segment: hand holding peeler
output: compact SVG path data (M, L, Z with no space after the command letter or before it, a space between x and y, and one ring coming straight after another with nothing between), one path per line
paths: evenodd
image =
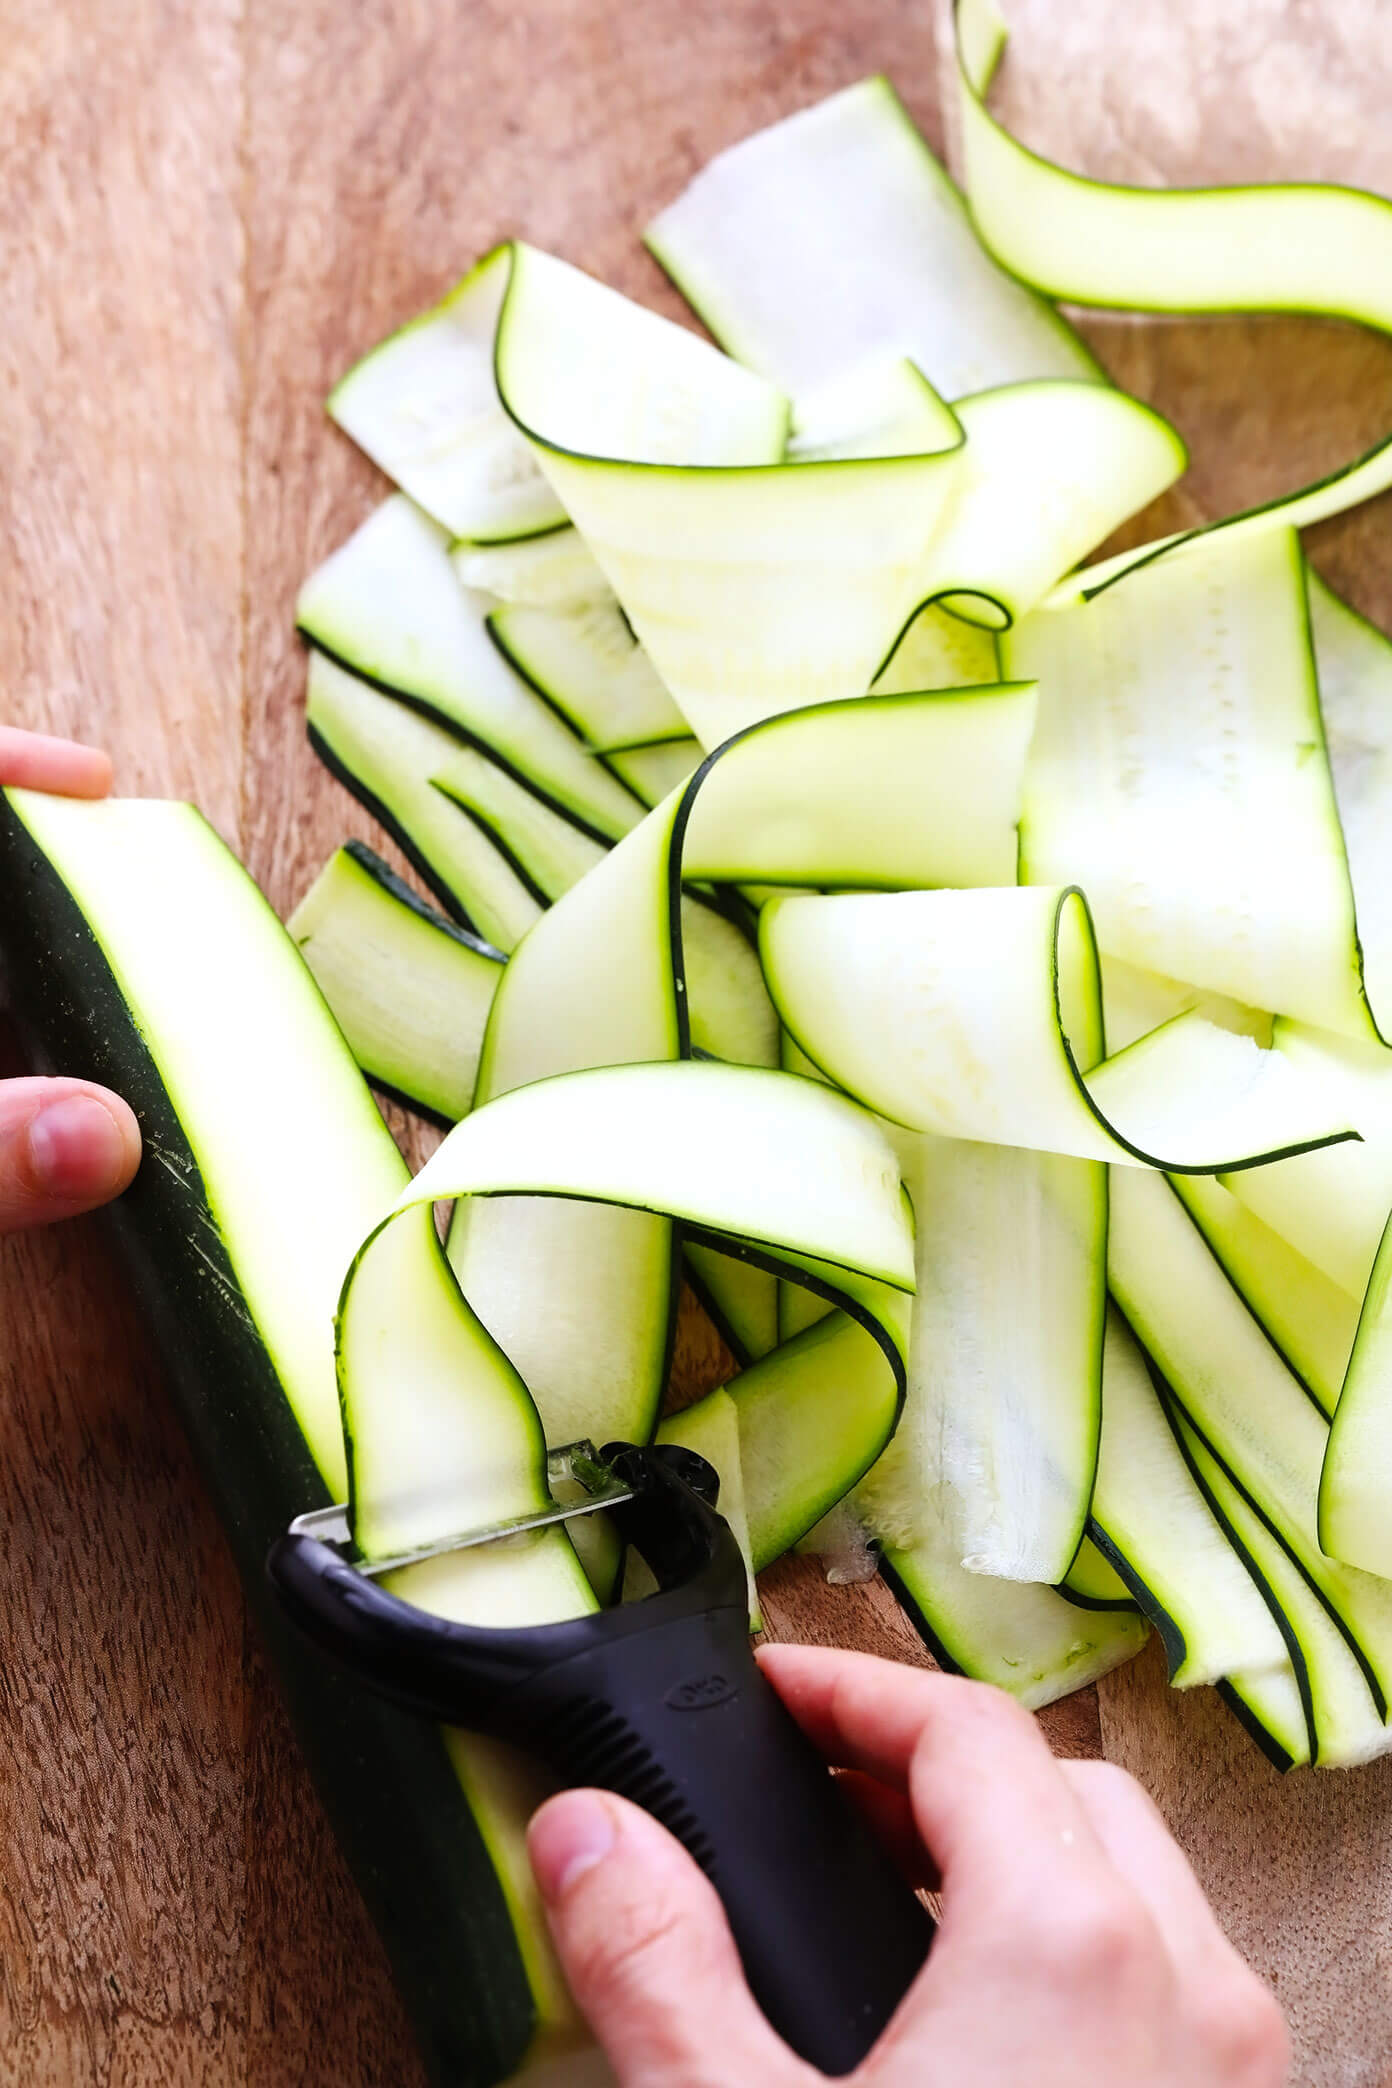
M676 1446L609 1445L600 1457L580 1443L551 1458L552 1479L577 1478L586 1491L576 1502L397 1559L354 1562L346 1511L332 1508L298 1518L271 1549L266 1569L288 1615L308 1637L370 1687L420 1715L516 1743L540 1758L564 1785L597 1785L640 1804L680 1841L720 1893L753 1994L773 2026L801 2057L831 2076L851 2071L874 2044L926 1957L933 1930L928 1913L760 1672L749 1641L747 1572L737 1542L715 1506L719 1481L706 1460ZM561 1622L518 1628L474 1627L438 1618L381 1587L380 1576L423 1557L603 1510L657 1580L656 1594Z

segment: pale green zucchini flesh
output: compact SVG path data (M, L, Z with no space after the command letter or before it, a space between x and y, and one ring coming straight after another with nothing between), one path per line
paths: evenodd
M430 1223L438 1198L514 1196L615 1207L619 1216L672 1218L746 1243L817 1282L867 1329L893 1388L871 1455L891 1425L903 1380L904 1327L894 1290L913 1281L909 1225L892 1153L871 1117L823 1088L755 1069L648 1062L543 1078L500 1095L457 1126L359 1252L343 1290L336 1340L355 1539L368 1557L426 1545L501 1516L522 1514L546 1498L544 1422L512 1367L448 1273ZM495 1548L451 1552L391 1576L412 1599L441 1614L480 1622L570 1614L592 1599L579 1563L563 1533L540 1533L515 1559ZM420 1306L409 1327L397 1315L404 1276L411 1274ZM470 1294L485 1309L497 1296L484 1285ZM737 1157L760 1159L764 1165L741 1175Z
M956 617L938 605L930 604L921 609L900 636L872 685L873 693L892 694L1001 682L997 640L992 632Z
M666 1214L601 1206L597 1201L515 1196L457 1204L449 1232L449 1258L467 1298L528 1383L553 1446L590 1434L596 1441L649 1439L656 1424L667 1375L674 1303L674 1231ZM588 1068L677 1059L681 1038L676 999L662 819L656 814L543 917L512 959L493 1004L476 1086L479 1104L527 1094L531 1083ZM645 878L642 858L655 850L659 861ZM625 875L637 851L638 876Z
M678 200L647 227L646 243L723 347L796 398L857 368L888 345L911 357L948 399L1026 378L1090 378L1100 375L1088 351L1048 304L991 261L973 232L960 195L918 134L888 80L873 77L746 139L708 164ZM837 295L826 298L827 254L837 255ZM821 323L806 323L814 303Z
M463 590L451 566L445 534L401 495L388 499L303 585L295 609L301 633L349 670L419 708L486 752L526 788L587 831L601 838L614 839L636 821L640 809L613 776L593 761L579 737L511 667L488 635L483 600Z
M366 845L352 840L334 854L288 920L287 927L365 1075L376 1089L447 1129L470 1110L486 1022L501 975L502 954L428 906Z
M563 611L594 601L612 599L612 591L579 532L571 525L526 540L488 545L459 540L451 548L451 561L464 589L491 595L501 603Z
M814 1063L859 1099L910 1130L1104 1160L1204 1173L1244 1167L1357 1135L1336 1101L1296 1077L1280 1055L1191 1014L1177 1019L1104 1062L1100 975L1089 909L1079 889L1003 889L789 897L763 907L759 943L769 988L782 1021Z
M1300 1155L1246 1177L1232 1176L1227 1184L1239 1201L1357 1302L1365 1293L1392 1198L1392 1057L1380 1046L1366 1045L1279 1019L1273 1026L1273 1052L1332 1097L1337 1097L1360 1135L1359 1142L1325 1153Z
M758 1571L788 1550L840 1500L878 1457L895 1423L897 1398L866 1330L842 1313L833 1311L737 1376L728 1388L738 1422L743 1499L754 1569Z
M778 1284L768 1273L696 1241L687 1241L682 1249L685 1272L703 1306L738 1362L749 1365L776 1349L780 1338L778 1315Z
M1284 1622L1268 1587L1257 1579L1197 1487L1134 1337L1113 1308L1108 1318L1103 1383L1103 1425L1091 1514L1092 1535L1163 1639L1175 1687L1215 1682L1232 1673L1259 1673L1286 1665L1288 1653Z
M689 779L703 758L703 750L694 736L678 740L611 752L606 758L607 764L642 803L650 809Z
M1059 1592L1068 1600L1083 1608L1137 1610L1138 1606L1127 1584L1092 1538L1085 1536L1065 1578L1059 1585Z
M1310 1759L1326 1767L1352 1766L1387 1751L1383 1711L1360 1664L1319 1595L1291 1553L1181 1413L1175 1422L1192 1468L1279 1607L1289 1637L1293 1670L1305 1701Z
M1387 1488L1392 1466L1392 1401L1388 1387L1388 1352L1392 1337L1392 1311L1389 1307L1389 1288L1392 1284L1392 1251L1385 1232L1362 1307L1347 1371L1335 1409L1320 1480L1318 1515L1319 1544L1334 1558L1379 1575L1392 1574L1392 1535L1388 1529Z
M1215 1685L1219 1694L1273 1766L1281 1772L1310 1763L1309 1716L1301 1681L1293 1668L1273 1669L1254 1676L1229 1676Z
M1056 1583L1064 1579L1082 1538L1093 1486L1101 1411L1106 1205L1105 1169L1085 1161L950 1138L899 1136L895 1141L916 1221L916 1286L906 1412L891 1444L860 1489L858 1508L878 1540L898 1553L942 1537L950 1542L958 1566L1002 1581Z
M608 597L561 609L506 604L492 611L486 620L491 636L519 674L562 716L595 753L614 753L689 738L689 725L662 684L614 598Z
M963 438L959 417L911 359L893 351L878 353L813 389L800 391L791 404L785 459L803 464L885 457L957 448Z
M505 953L511 950L545 906L601 860L603 845L567 821L479 751L456 740L446 731L317 653L311 656L307 720L312 743L331 771L382 821L449 912Z
M752 1547L744 1487L740 1429L733 1401L725 1389L717 1388L693 1405L661 1422L655 1434L659 1442L681 1445L706 1459L719 1476L719 1510L735 1535L749 1569L750 1630L762 1629L752 1558ZM637 1561L629 1555L630 1576ZM625 1599L631 1599L630 1585L626 1584Z
M452 537L487 543L526 538L563 526L566 515L499 407L493 369L493 343L506 279L506 249L486 255L442 303L383 342L340 381L327 402L330 415Z
M1001 1687L1033 1709L1092 1683L1135 1656L1149 1635L1147 1620L1127 1610L1092 1611L1073 1605L1049 1586L1004 1581L969 1572L958 1563L951 1541L924 1539L910 1549L885 1548L882 1571L942 1666Z
M954 418L948 445L938 409L925 407L921 437L905 455L785 463L789 407L781 393L688 334L536 251L519 245L499 326L497 361L501 397L603 569L657 671L707 749L769 712L863 692L925 592L918 571L956 481L963 440ZM823 585L833 542L836 585Z
M419 900L372 850L350 841L332 857L287 924L365 1075L377 1090L447 1129L472 1108L485 1030L505 959ZM738 1356L749 1362L777 1344L776 1282L768 1273L693 1241L683 1251L686 1268ZM586 1406L585 1393L595 1372L567 1371L565 1400L575 1416L568 1436L582 1434L606 1408ZM458 1272L486 1288L476 1213L470 1266L465 1266L462 1225L453 1234ZM513 1271L527 1300L536 1284L535 1239L520 1238ZM524 1200L512 1199L493 1208L503 1236L515 1235ZM647 1422L642 1411L613 1416L609 1434L644 1434ZM631 1214L609 1213L611 1237L642 1223ZM560 1411L546 1413L551 1440L567 1439L567 1423ZM545 1231L562 1217L553 1205L530 1221ZM523 1317L523 1346L514 1352L526 1361L525 1332L537 1323L534 1312ZM547 1407L541 1382L525 1371L533 1396ZM623 1358L599 1356L596 1368L620 1366ZM617 1367L614 1382L625 1383L625 1370ZM596 1279L609 1277L602 1263Z
M1237 1291L1295 1375L1308 1388L1326 1415L1332 1415L1340 1397L1358 1324L1358 1302L1249 1211L1236 1195L1213 1176L1172 1176L1171 1186Z
M1114 1171L1108 1273L1118 1300L1191 1426L1253 1504L1316 1592L1374 1690L1380 1717L1384 1715L1392 1671L1392 1583L1326 1557L1318 1537L1318 1498L1329 1427L1318 1406L1269 1341L1166 1183L1134 1170ZM1392 1733L1383 1732L1382 1746L1392 1745Z
M1033 615L1001 641L1008 671L1038 681L1041 702L1022 829L1022 875L1033 884L1077 883L1086 891L1102 949L1140 968L1184 978L1245 1003L1362 1039L1379 1035L1362 965L1362 935L1323 734L1300 548L1293 529L1250 536L1212 535L1180 559L1159 559L1080 607ZM1181 795L1191 822L1182 851L1174 848L1174 807Z

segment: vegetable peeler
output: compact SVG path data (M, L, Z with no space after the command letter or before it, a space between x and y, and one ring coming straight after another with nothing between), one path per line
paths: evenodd
M585 1442L550 1457L553 1488L580 1489L577 1500L400 1558L354 1562L346 1510L334 1507L299 1517L268 1554L267 1573L289 1616L306 1635L370 1687L416 1713L522 1745L567 1785L596 1784L638 1803L672 1832L714 1884L725 1906L750 1986L773 2027L801 2057L833 2076L853 2069L877 2039L925 1958L933 1932L930 1916L757 1668L749 1638L747 1576L739 1546L716 1506L718 1478L707 1461L677 1446L609 1445L599 1457ZM516 1628L475 1627L440 1619L385 1589L382 1575L426 1557L602 1510L652 1571L658 1591L641 1600L559 1622Z

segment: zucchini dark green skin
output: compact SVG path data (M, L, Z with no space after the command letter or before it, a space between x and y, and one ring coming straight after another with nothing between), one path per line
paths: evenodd
M500 964L506 961L503 953L471 930L464 928L429 904L392 870L382 857L367 844L355 838L349 838L343 845L346 853L387 892L432 928L465 945L480 955L496 960Z
M462 943L479 954L505 963L504 955L471 930L428 904L366 843L351 837L344 845L346 852L384 889L434 929ZM388 1082L375 1071L364 1067L364 1075L375 1094L443 1131L451 1129L456 1120ZM329 760L326 748L318 748L322 759Z
M742 1370L753 1361L711 1292L689 1261L683 1260L680 1273L720 1338ZM675 1331L675 1309L680 1295L674 1285L674 1302L673 1327Z
M1288 1773L1294 1765L1289 1753L1261 1722L1228 1681L1220 1678L1214 1685L1217 1694L1273 1767L1282 1775Z
M1187 1468L1203 1499L1267 1606L1283 1640L1294 1673L1314 1760L1317 1744L1311 1686L1303 1649L1270 1584L1196 1465L1174 1419L1171 1390L1143 1345L1141 1352L1167 1422ZM1170 1677L1177 1672L1188 1652L1183 1632L1156 1592L1096 1518L1089 1515L1086 1534L1132 1592L1136 1603L1160 1637ZM1219 1695L1275 1768L1284 1775L1293 1766L1291 1756L1231 1685L1221 1678L1215 1685Z
M470 934L477 934L476 925L461 897L449 885L406 830L358 774L344 764L311 722L306 729L311 748L327 770L368 812L401 848L403 854L437 898L452 920ZM514 858L497 841L496 835L485 829L513 869L517 870L523 884L536 895L533 883L518 867ZM461 816L472 817L461 807Z
M531 773L432 703L369 672L358 662L328 645L316 633L299 624L296 632L308 649L321 652L344 671L420 715L464 745L480 753L552 811L601 844L612 847L615 837L589 822L542 787ZM576 727L549 701L548 706L573 735ZM322 758L323 752L311 728L311 738ZM634 806L641 810L640 801L634 798Z
M896 1601L916 1630L934 1661L943 1672L953 1675L963 1675L965 1671L959 1662L943 1643L907 1586L883 1551L878 1554L878 1573L889 1588Z
M501 1889L437 1727L390 1708L341 1677L282 1624L263 1575L267 1548L295 1513L326 1503L325 1490L237 1284L230 1259L208 1211L202 1180L170 1096L78 904L0 792L0 930L14 1005L36 1067L102 1081L127 1097L139 1117L148 1155L131 1188L109 1211L136 1294L162 1349L179 1412L228 1538L314 1779L386 1947L432 2077L443 2088L484 2088L515 2070L534 2030L533 2003Z
M1292 1558L1294 1565L1345 1640L1372 1694L1379 1719L1389 1718L1389 1707L1379 1677L1352 1631L1282 1537L1280 1531L1262 1503L1242 1482L1177 1396L1167 1390L1164 1397L1168 1415L1172 1406L1181 1409L1194 1433L1273 1538ZM1181 1439L1181 1446L1192 1474L1225 1532L1272 1606L1279 1626L1284 1618L1262 1575L1222 1512ZM1310 1719L1308 1671L1293 1635L1287 1639L1298 1680Z
M1184 1661L1188 1648L1181 1628L1159 1598L1102 1526L1090 1515L1085 1532L1101 1554L1133 1592L1135 1604L1148 1618L1160 1639L1164 1650L1168 1673L1172 1677ZM1082 1608L1105 1608L1113 1605L1084 1602L1075 1605ZM1224 1525L1225 1534L1236 1547L1234 1534ZM1243 1553L1243 1562L1251 1567L1247 1555ZM1067 1599L1077 1600L1070 1594Z
M1097 1613L1137 1611L1141 1606L1130 1598L1111 1598L1095 1597L1078 1593L1065 1582L1058 1584L1057 1591L1062 1598L1080 1610Z

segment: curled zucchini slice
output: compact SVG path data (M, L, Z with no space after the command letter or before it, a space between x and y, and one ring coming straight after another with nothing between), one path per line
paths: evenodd
M957 424L925 395L922 439L909 454L785 464L789 408L781 392L693 337L548 256L518 244L496 341L500 396L618 595L637 635L697 736L708 749L770 711L862 693L924 594L919 571L957 480L962 438Z
M1244 1168L1293 1152L1356 1136L1340 1103L1298 1078L1284 1057L1191 1012L1104 1061L1098 964L1087 903L1077 889L1008 888L782 898L764 906L759 931L766 978L781 1019L814 1062L849 1092L911 1131L1184 1172Z
M1046 295L1098 307L1175 312L1301 311L1347 319L1392 332L1392 205L1384 198L1351 188L1312 184L1152 191L1093 182L1055 166L1022 146L992 117L985 99L1008 36L993 0L956 0L957 50L966 192L976 230L999 263ZM1272 527L1304 527L1392 487L1392 437L1348 466L1282 499L1192 533L1248 536ZM1087 569L1064 584L1058 599L1088 598L1134 566L1183 539L1168 539Z

